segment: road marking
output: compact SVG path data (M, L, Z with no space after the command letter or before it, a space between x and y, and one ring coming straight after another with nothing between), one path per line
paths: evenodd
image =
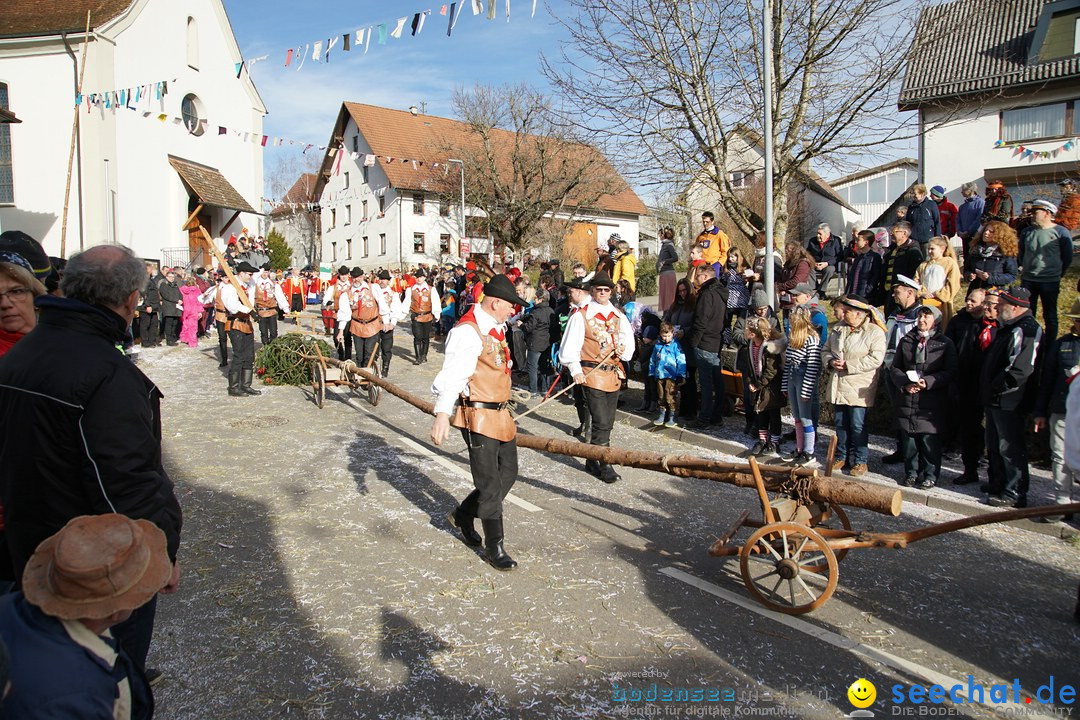
M931 669L883 650L865 645L842 635L824 629L793 616L769 610L748 598L720 587L676 568L666 567L659 572L763 617L770 619L799 632L851 653L923 679L930 685L940 685L947 689L959 684L962 688L956 694L966 699L967 682L961 682ZM1012 709L1023 708L1025 717L1052 719L1053 715L1034 714L1034 706L1015 703L1004 704L970 703L992 710L1007 712Z

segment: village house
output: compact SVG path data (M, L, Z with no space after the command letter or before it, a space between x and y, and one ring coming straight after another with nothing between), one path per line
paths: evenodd
M266 109L247 72L221 0L68 0L64 2L6 0L0 13L0 108L16 113L21 123L0 126L0 230L21 229L40 241L49 254L57 256L102 243L123 243L143 257L169 264L204 263L198 222L216 237L257 227L259 213L252 206L263 190L262 124ZM76 107L80 128L72 150L70 141ZM65 196L70 152L72 157L69 195ZM67 206L66 237L62 240L65 202ZM85 43L88 10L90 31Z
M900 111L918 111L920 128L926 128L919 145L920 174L928 186L942 185L953 203L961 204L960 185L975 180L982 193L987 180L1002 179L1017 203L1039 196L1058 202L1060 191L1055 185L1066 177L1080 178L1080 0L1003 0L991 4L981 0L955 0L925 9L918 20L915 44L919 49L910 60L898 101ZM948 42L921 42L941 26L957 28Z
M861 228L890 225L895 216L896 209L900 204L907 205L913 198L909 192L917 180L918 164L914 158L902 158L848 174L829 183L833 190L859 214Z
M269 230L280 233L292 250L292 265L298 267L309 267L318 271L321 258L321 248L320 213L315 204L314 193L318 175L311 173L303 173L269 213Z
M349 265L366 269L461 260L477 254L492 262L502 262L505 250L491 241L482 210L466 205L457 189L468 183L461 161L446 156L447 143L462 142L469 132L462 122L414 112L348 102L342 104L314 191L322 211L322 263L326 266ZM595 247L605 244L611 233L617 233L637 251L640 216L648 211L629 186L614 194L604 196L596 208L580 209L566 242L583 241ZM537 250L544 255L555 249L548 247Z

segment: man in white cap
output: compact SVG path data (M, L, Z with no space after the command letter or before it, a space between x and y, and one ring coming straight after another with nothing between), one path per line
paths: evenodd
M1058 330L1058 314L1057 305L1062 277L1071 265L1073 252L1072 238L1067 230L1053 221L1058 209L1054 204L1044 199L1036 199L1032 204L1032 224L1021 233L1018 263L1021 269L1021 286L1030 292L1031 299L1031 314L1036 315L1040 299L1043 303L1043 317L1047 338L1056 338Z
M2 702L4 718L112 718L142 720L153 717L153 696L145 673L113 636L109 629L130 617L134 610L147 604L158 592L165 592L172 575L172 564L166 550L166 535L149 520L134 520L119 514L77 516L38 546L22 574L21 591L0 597L0 637L12 655L11 694Z
M884 365L886 369L892 367L893 359L901 340L915 328L919 303L918 293L921 286L917 281L903 274L898 274L892 289L892 303L893 311L886 322L886 347ZM883 458L885 464L898 464L904 461L904 431L897 428L897 450ZM887 371L885 375L887 389L894 409L899 407L900 391L892 381Z

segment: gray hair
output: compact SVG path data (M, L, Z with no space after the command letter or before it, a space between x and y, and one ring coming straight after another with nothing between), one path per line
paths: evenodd
M828 223L820 223L817 229L820 230L825 230L831 232L831 229Z
M129 248L121 245L98 245L71 257L66 266L60 286L64 296L91 304L100 305L111 308L122 307L133 292L141 290L146 283L148 275L144 262L135 256Z
M905 220L895 222L891 229L898 230L904 230L910 233L912 229L912 224Z
M966 182L961 185L961 192L966 193L977 194L978 190L977 182Z

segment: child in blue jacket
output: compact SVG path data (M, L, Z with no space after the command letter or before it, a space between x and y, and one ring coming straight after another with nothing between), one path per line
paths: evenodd
M684 383L686 375L686 358L681 346L674 339L674 327L665 321L660 326L659 337L652 354L649 366L649 377L655 380L658 392L659 417L652 424L659 426L675 427L677 423L677 389Z

